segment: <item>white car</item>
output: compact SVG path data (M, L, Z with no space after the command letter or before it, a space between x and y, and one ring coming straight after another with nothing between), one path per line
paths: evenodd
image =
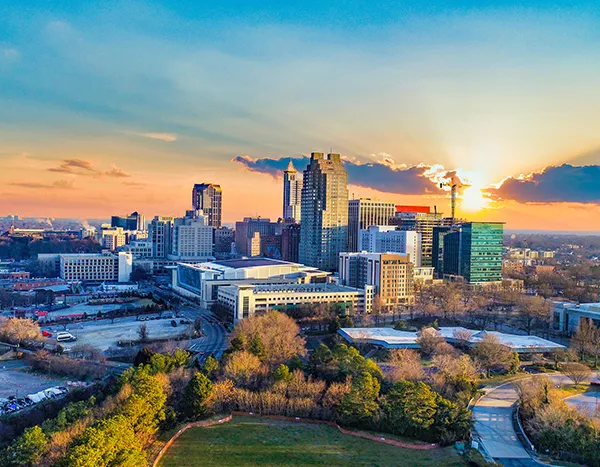
M56 338L57 342L70 342L75 341L78 339L70 333L68 332L58 332Z

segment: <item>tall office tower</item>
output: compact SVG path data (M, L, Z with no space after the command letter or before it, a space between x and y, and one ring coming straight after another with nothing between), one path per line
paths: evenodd
M383 201L373 200L369 198L363 198L355 200L348 201L348 247L347 251L352 252L359 251L359 239L360 231L366 229L374 225L388 225L390 217L393 217L396 211L395 203Z
M339 154L312 153L309 164L303 173L303 185L302 189L300 243L299 250L299 262L323 270L333 271L337 270L339 264L338 255L347 248L348 230L348 203L347 174Z
M209 183L203 183L201 184L195 184L192 191L192 206L194 211L201 210L208 219L208 225L214 228L218 228L221 227L222 213L222 190L220 185Z
M358 250L375 253L394 252L408 254L412 263L416 267L421 267L421 234L415 231L408 231L398 230L393 226L374 225L360 231L359 235Z
M443 238L443 260L444 274L462 276L466 282L477 284L502 281L502 275L503 222L469 222L462 225L445 234Z
M208 225L206 216L200 211L188 212L184 218L178 218L173 221L171 252L168 256L170 260L188 260L205 261L212 257L213 247L213 227Z
M298 174L291 160L290 161L287 168L284 172L283 195L283 219L294 219L295 222L300 222L301 216L301 203L302 183L302 179L298 178Z
M433 227L432 250L432 266L434 269L434 273L435 277L439 279L443 278L444 270L444 238L448 233L452 232L452 228L444 226L444 227Z
M396 213L394 217L390 218L389 224L398 226L400 230L410 230L415 231L421 234L421 265L424 267L432 267L433 232L433 228L443 226L451 226L452 222L451 219L442 217L442 213L434 212L430 212L430 207L418 206L396 206Z
M172 241L172 232L175 217L171 216L155 216L153 220L150 222L149 227L148 239L152 242L152 256L156 258L166 258L171 253Z
M340 254L339 262L340 262L339 270L340 284L356 288L362 288L373 285L375 294L380 297L382 305L391 311L399 304L414 303L414 280L413 265L407 254L399 253L362 253L349 252Z

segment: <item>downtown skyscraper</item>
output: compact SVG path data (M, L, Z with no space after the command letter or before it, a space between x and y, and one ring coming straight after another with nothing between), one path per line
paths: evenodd
M339 263L339 253L346 250L348 237L348 201L347 174L339 154L312 153L309 164L303 173L303 180L301 204L301 219L299 257L299 262L311 266L324 270L332 271L337 270Z
M298 224L301 219L301 205L302 183L302 179L298 177L298 174L291 160L290 161L284 173L283 194L283 219L294 219Z
M222 203L222 190L220 185L209 183L204 183L200 184L195 184L192 191L192 206L194 211L202 210L207 219L208 225L216 229L221 227Z

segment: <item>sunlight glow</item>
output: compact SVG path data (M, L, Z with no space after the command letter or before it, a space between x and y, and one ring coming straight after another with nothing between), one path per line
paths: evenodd
M490 200L484 196L481 188L477 186L472 185L465 188L459 198L459 206L461 210L466 211L473 212L478 211L485 208L489 205Z

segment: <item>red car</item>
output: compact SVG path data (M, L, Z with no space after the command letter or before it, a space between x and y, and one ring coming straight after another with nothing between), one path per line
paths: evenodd
M48 331L44 330L42 330L42 336L45 337L51 337L54 335Z

